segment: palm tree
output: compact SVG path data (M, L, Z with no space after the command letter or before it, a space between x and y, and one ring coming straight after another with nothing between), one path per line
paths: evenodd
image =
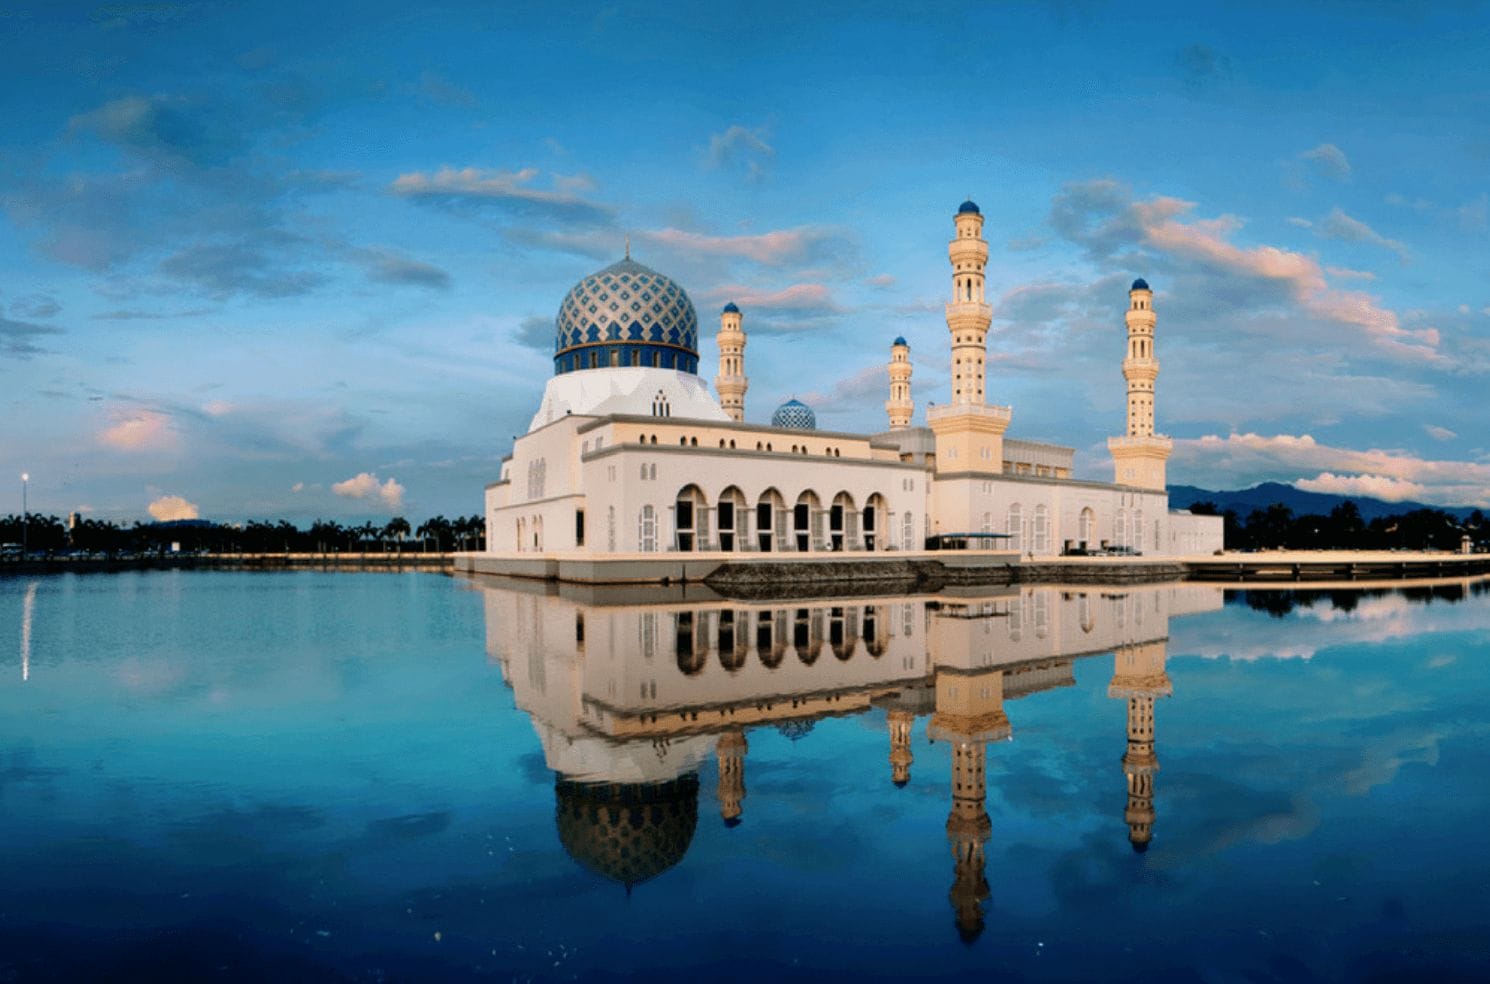
M366 522L352 530L358 536L358 547L361 552L366 553L367 542L378 537L379 533L379 528L371 522Z
M404 537L412 533L410 525L404 517L394 516L383 529L382 534L385 539L392 537L396 538L399 545L399 550L401 554L401 545Z

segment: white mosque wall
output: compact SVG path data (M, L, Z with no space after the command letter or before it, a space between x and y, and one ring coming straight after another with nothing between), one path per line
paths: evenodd
M930 500L932 534L971 533L994 533L1010 535L991 544L991 548L1044 556L1060 554L1068 544L1094 550L1105 546L1126 548L1145 555L1164 555L1169 546L1167 497L1164 493L1085 482L1013 478L1009 476L967 474L935 477Z
M1175 556L1195 556L1211 554L1222 551L1224 542L1224 519L1219 516L1196 515L1189 512L1176 510L1170 513L1168 527L1169 531L1168 554Z
M569 416L519 438L504 469L507 478L487 489L488 550L494 553L534 552L649 553L681 549L759 552L762 548L759 506L770 505L768 549L773 552L798 550L798 503L807 505L804 533L809 550L919 549L925 538L924 522L927 475L921 466L901 462L891 449L877 447L865 436L759 428L674 419ZM873 505L873 532L865 530L866 510ZM834 506L839 505L842 519L835 528ZM680 497L693 505L680 514ZM584 514L581 544L579 512Z

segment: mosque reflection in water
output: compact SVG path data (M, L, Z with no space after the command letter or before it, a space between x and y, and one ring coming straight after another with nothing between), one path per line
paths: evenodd
M1124 817L1133 851L1146 851L1155 827L1156 700L1173 692L1165 666L1170 618L1220 607L1222 595L1213 588L1178 584L1116 588L981 588L929 596L782 603L646 601L646 595L591 595L583 602L510 582L484 581L488 651L539 735L548 767L556 773L557 831L565 850L583 867L630 887L664 872L684 859L698 822L699 769L711 753L717 762L717 805L724 824L737 825L745 814L748 729L770 724L789 731L821 718L884 710L889 730L888 777L897 787L910 783L914 761L911 738L917 717L927 717L927 736L951 749L951 776L946 833L953 861L950 898L959 934L969 942L983 930L983 903L990 898L984 851L993 829L986 805L986 747L1013 734L1005 702L1045 690L1074 685L1074 661L1110 655L1114 665L1107 695L1127 704Z

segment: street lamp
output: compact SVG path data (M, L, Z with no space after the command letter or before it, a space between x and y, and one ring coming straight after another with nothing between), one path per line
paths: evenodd
M23 517L22 540L22 555L23 559L27 556L28 550L29 515L27 503L27 497L29 478L29 474L22 472L21 477L23 488Z

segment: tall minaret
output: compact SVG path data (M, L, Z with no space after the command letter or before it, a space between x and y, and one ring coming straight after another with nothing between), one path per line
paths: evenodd
M984 929L982 903L991 897L985 873L985 846L991 834L991 822L986 809L986 743L1010 737L1011 728L1003 707L1003 673L990 667L969 672L939 667L936 673L936 706L926 733L934 740L949 742L952 750L952 807L945 827L954 860L954 882L949 894L960 939L971 944Z
M952 401L954 405L983 405L985 401L986 336L991 322L991 310L985 301L985 270L988 258L988 246L982 235L983 218L977 205L968 199L960 206L955 218L956 237L950 242L948 252L953 269L953 301L946 306L946 318L952 342Z
M1169 438L1155 434L1154 396L1156 379L1160 368L1154 349L1154 332L1156 317L1152 306L1153 294L1147 282L1141 278L1134 281L1129 293L1129 308L1126 313L1127 349L1121 368L1127 384L1127 424L1125 437L1109 438L1109 448L1114 460L1115 483L1162 491L1166 484L1166 463L1173 445Z
M731 301L722 309L720 330L716 336L720 356L719 373L715 381L722 409L735 421L743 421L745 393L748 388L748 380L744 373L744 352L747 340L742 328L742 316L738 307Z
M903 335L892 342L891 359L887 367L890 381L890 398L885 405L891 431L908 428L914 412L914 403L911 398L910 381L913 369L909 359L909 346Z
M1127 699L1127 747L1122 762L1127 782L1127 798L1124 816L1129 828L1129 840L1135 852L1145 852L1151 842L1154 819L1154 774L1160 769L1155 749L1155 699L1172 694L1172 686L1165 670L1167 640L1122 646L1115 651L1114 674L1108 690L1109 697Z
M988 405L985 399L986 338L991 321L991 308L985 300L985 273L989 248L982 236L983 217L977 205L969 200L961 204L955 216L956 237L949 243L948 254L953 270L953 299L945 308L952 349L952 401L947 406L927 407L927 421L936 436L936 466L939 471L1002 473L1002 440L1012 415L1009 407Z
M718 785L717 794L722 818L727 827L735 827L741 822L742 802L746 795L744 776L744 763L749 744L742 730L735 729L722 734L716 743L716 759L718 771Z

